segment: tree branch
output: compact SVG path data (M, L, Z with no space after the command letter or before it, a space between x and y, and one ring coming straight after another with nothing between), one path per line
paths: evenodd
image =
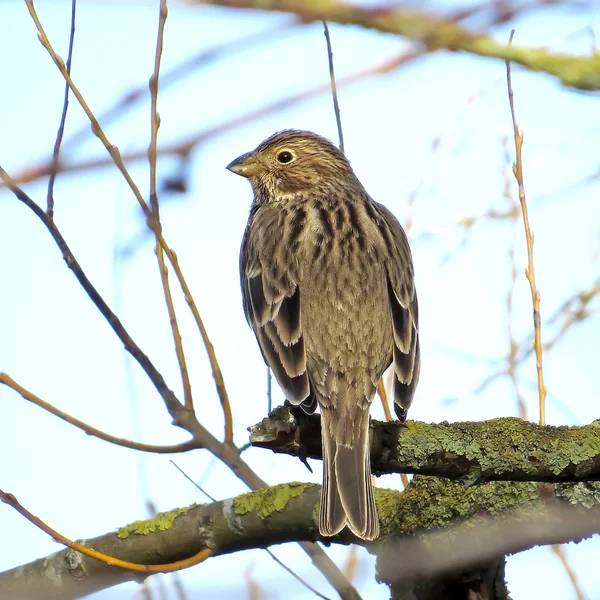
M582 427L562 427L542 426L516 418L509 417L480 422L471 422L430 424L412 421L402 425L397 422L371 421L371 459L374 473L411 473L477 482L496 481L579 482L600 480L600 423L596 422ZM285 406L277 408L260 423L249 428L251 445L304 458L321 458L320 415L303 415Z
M383 536L366 547L378 555L378 577L392 584L415 582L488 561L509 552L516 552L535 545L582 539L600 531L600 494L597 484L549 484L493 482L472 486L439 478L416 476L405 492L375 489ZM290 483L258 490L228 500L176 509L124 527L116 532L81 542L86 546L127 561L151 564L179 561L210 548L214 556L293 541L315 541L319 538L316 517L321 486L301 483ZM25 589L29 600L68 600L128 581L143 579L145 575L112 567L67 548L50 556L0 574L0 588L7 597L22 597ZM363 543L347 531L327 541L344 544Z
M321 0L317 2L309 0L216 0L188 0L193 4L209 4L227 7L293 13L307 23L324 20L330 23L349 24L386 33L396 34L421 43L430 51L443 49L455 52L459 51L483 57L499 59L516 63L532 71L544 72L556 77L566 86L584 90L600 90L600 55L594 54L587 57L554 54L543 48L530 48L505 45L486 35L475 33L455 22L412 8L367 8L334 0Z

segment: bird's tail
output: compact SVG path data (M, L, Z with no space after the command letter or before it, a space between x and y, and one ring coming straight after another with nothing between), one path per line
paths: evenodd
M346 525L359 537L366 540L373 540L379 537L379 522L374 497L371 477L369 435L369 420L368 407L357 409L353 419L342 419L330 409L323 409L321 417L323 457L324 470L319 528L321 536L334 536Z

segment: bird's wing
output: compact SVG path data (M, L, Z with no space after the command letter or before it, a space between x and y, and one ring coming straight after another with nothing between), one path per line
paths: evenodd
M418 307L410 248L405 232L393 214L383 205L374 203L384 222L381 229L389 252L387 264L388 289L394 332L393 362L394 368L394 408L399 419L403 421L413 398L420 372L420 356L418 322Z
M270 367L289 401L295 405L301 405L306 412L315 412L316 400L311 391L306 366L306 355L302 332L300 291L288 263L282 255L287 251L281 248L276 252L274 237L266 238L264 223L258 223L251 217L242 245L240 257L240 275L243 300L246 319L254 331L265 361ZM277 228L271 230L276 236Z

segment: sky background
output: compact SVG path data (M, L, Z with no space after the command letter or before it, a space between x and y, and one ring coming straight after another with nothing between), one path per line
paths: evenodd
M347 155L368 192L410 227L420 309L423 372L409 418L432 422L487 419L519 413L511 382L500 377L479 393L478 385L501 367L508 348L506 301L511 279L509 252L516 234L512 220L485 219L467 231L456 226L462 219L511 208L504 191L514 150L503 62L438 52L383 76L340 88L340 101ZM0 251L3 288L0 297L0 370L53 405L111 434L161 445L183 440L184 433L172 427L163 402L79 286L41 222L6 190L0 190ZM29 404L11 390L0 385L0 487L68 538L91 538L148 515L146 500L161 511L206 500L169 462L171 458L214 497L227 498L246 491L245 486L206 452L196 451L177 457L144 455L91 438ZM195 147L187 165L187 194L161 193L164 236L176 252L214 345L232 403L236 444L247 442L246 428L266 415L266 371L253 335L243 317L238 276L238 251L251 200L249 183L225 170L225 165L280 128L310 129L338 141L330 95L324 94L245 123ZM600 262L600 204L598 200L599 96L566 89L552 78L513 67L513 83L518 121L525 134L524 171L535 245L537 283L542 295L542 319L554 314L567 298L597 282ZM165 32L162 74L194 54L263 31L262 41L220 57L159 94L159 145L179 142L272 102L329 82L325 44L321 25L290 27L290 16L171 4ZM135 199L115 167L57 176L55 219L83 269L175 391L180 394L180 380L152 244ZM51 156L64 96L63 80L40 42L23 1L0 1L0 59L3 87L0 97L0 165L14 177ZM79 0L72 77L97 116L132 89L146 85L153 68L159 2L104 2ZM600 319L596 315L573 329L544 357L548 424L585 424L598 417ZM260 550L213 559L179 574L190 596L241 598L248 594L247 573L258 583L265 598L302 599L311 595ZM589 54L600 22L597 2L577 8L569 4L526 12L515 21L515 44L550 47L553 51ZM575 595L560 563L547 547L509 558L507 577L514 599L532 597L566 599ZM412 47L403 38L331 24L337 79L382 62ZM179 293L177 306L199 419L217 435L222 435L222 414L201 340ZM6 505L0 505L0 571L62 549ZM106 126L106 134L123 153L147 149L150 126L149 94ZM70 163L107 155L75 100L71 98L62 157ZM312 475L295 459L250 448L243 456L268 483L298 480L321 481L321 466ZM518 272L511 325L517 341L531 336L531 298L524 272L526 257L522 223L518 221L514 248ZM70 1L36 2L37 11L56 50L66 59L70 21ZM598 540L566 546L567 554L589 599L600 598L596 569ZM296 544L274 548L278 556L329 597L335 595ZM388 589L374 582L374 560L363 550L356 584L366 599L388 598ZM538 419L535 362L527 359L518 372L531 420ZM127 584L94 595L107 600L135 597L138 584ZM147 161L137 161L129 169L147 198L149 175ZM168 156L159 160L159 181L177 174L181 161ZM35 200L45 205L47 181L23 186ZM342 566L350 550L335 546L327 551ZM512 25L492 27L493 36L506 41ZM399 477L383 476L378 485L399 488ZM175 597L170 578L160 576L169 597ZM441 3L430 8L448 11L464 5ZM89 131L81 142L69 142L81 129ZM378 400L371 415L383 417ZM554 330L547 325L543 337L550 340ZM274 404L283 399L275 385Z

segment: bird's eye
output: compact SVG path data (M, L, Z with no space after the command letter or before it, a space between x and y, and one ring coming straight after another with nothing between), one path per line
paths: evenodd
M277 155L277 159L279 163L284 164L290 163L293 159L294 158L291 152L287 151L282 151Z

